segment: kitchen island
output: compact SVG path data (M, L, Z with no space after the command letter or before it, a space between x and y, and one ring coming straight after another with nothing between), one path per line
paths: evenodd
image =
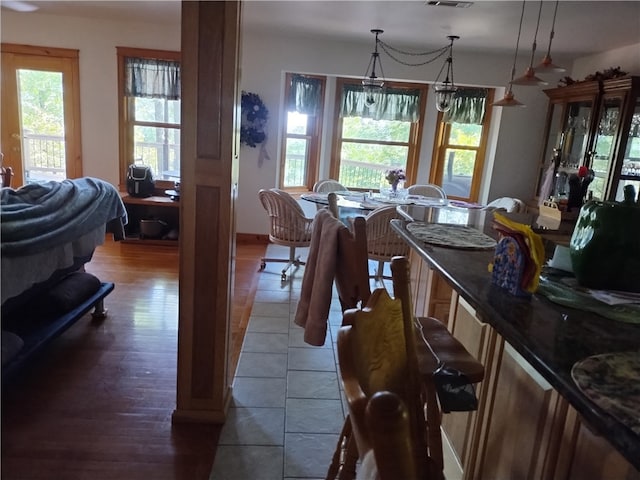
M612 478L640 478L640 412L631 424L613 416L585 395L575 382L571 373L574 364L594 355L640 351L640 325L612 320L587 311L561 306L538 294L526 298L514 296L491 284L488 265L493 258L493 249L459 249L428 244L417 238L406 228L409 221L393 220L392 227L412 248L411 260L413 292L416 314L436 316L446 322L450 330L485 366L486 378L478 387L479 408L476 412L445 415L442 422L444 434L458 459L463 478ZM398 209L407 217L418 221L468 224L494 237L491 212L461 211L403 206ZM630 385L620 384L622 391Z

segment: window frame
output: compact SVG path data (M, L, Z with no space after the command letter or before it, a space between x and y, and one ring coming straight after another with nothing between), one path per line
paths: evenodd
M294 193L311 191L319 176L320 156L320 150L324 112L324 106L327 81L327 77L320 75L300 74L296 72L286 72L285 79L285 85L283 109L284 115L284 124L283 133L281 137L281 154L278 184L281 189ZM288 134L288 112L287 102L290 94L293 75L303 75L306 77L317 79L322 82L322 92L320 106L318 113L314 116L308 115L307 130L306 134ZM304 185L289 187L284 186L286 158L287 141L289 138L298 139L308 139L307 172Z
M420 117L418 121L411 123L408 144L407 161L405 172L407 185L415 183L417 177L424 124L429 84L385 81L385 86L393 89L420 90ZM361 84L361 79L337 77L336 81L332 147L332 153L329 171L330 178L338 179L340 170L340 154L342 150L342 143L343 118L340 114L343 86L347 84ZM379 141L359 141L359 143L382 145L399 145L399 142ZM366 190L344 185L353 190L359 191Z
M134 141L134 125L148 125L148 122L133 122L132 117L133 109L128 97L124 94L125 76L125 58L132 57L161 60L181 61L181 52L161 50L124 47L116 47L118 68L118 100L119 136L119 178L121 190L126 190L126 176L129 165L133 163ZM160 179L156 179L156 190L163 191L174 187L174 181ZM153 126L176 128L175 124L161 124L153 123ZM177 129L182 130L182 119Z
M486 158L486 151L488 142L492 111L491 105L494 99L495 89L491 88L486 88L487 92L486 104L486 108L482 126L482 132L479 145L476 147L464 145L450 144L448 141L451 131L451 124L447 123L443 121L444 116L443 112L438 112L435 137L434 138L432 157L433 161L430 169L429 182L442 186L444 173L446 162L446 149L471 150L476 152L476 159L469 194L469 198L463 198L448 194L448 198L473 202L478 201L482 179L482 175Z

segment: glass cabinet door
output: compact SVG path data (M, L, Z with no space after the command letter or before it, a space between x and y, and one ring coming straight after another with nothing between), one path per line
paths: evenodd
M605 97L602 102L600 113L595 133L595 137L593 148L590 153L591 158L588 166L594 171L595 177L587 189L592 192L593 198L602 200L606 199L607 184L610 177L616 145L616 140L620 126L622 99L621 97Z
M561 141L561 148L560 167L568 169L576 169L581 165L585 164L585 156L589 143L589 137L590 125L593 103L590 99L582 101L571 102L567 104L567 113L564 124Z
M623 193L625 185L633 185L636 192L640 192L640 97L635 97L635 104L629 128L628 136L626 140L626 145L622 144L621 146L624 150L620 175L620 179L615 190L615 201L622 201L624 197Z

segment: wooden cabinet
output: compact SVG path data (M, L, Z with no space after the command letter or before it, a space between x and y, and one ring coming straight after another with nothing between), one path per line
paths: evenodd
M485 378L476 387L478 410L470 412L454 412L443 415L441 422L445 448L455 457L456 462L449 462L448 473L451 478L476 479L601 479L640 480L640 473L603 438L593 434L566 400L509 344L487 323L483 322L471 305L461 297L434 271L416 255L411 264L411 277L417 315L423 315L433 307L433 285L439 285L440 296L449 288L450 305L448 329L485 368Z
M568 86L544 90L549 102L537 191L538 197L547 198L552 195L557 201L568 200L570 176L577 173L581 165L593 170L595 177L588 188L595 199L622 200L624 185L634 185L636 190L640 190L640 77L629 76L610 80L581 82Z
M479 405L477 411L467 412L454 412L443 415L441 422L444 435L453 449L457 460L462 469L461 475L465 478L472 478L478 458L477 454L483 441L481 437L481 432L486 431L486 424L489 420L488 411L491 402L489 398L495 378L497 360L496 353L500 352L501 346L496 343L501 339L490 326L477 318L475 310L455 292L452 292L451 311L449 329L452 333L475 358L485 366L485 375L483 381L475 386Z
M143 198L133 197L123 193L122 199L127 211L128 219L128 223L125 227L125 243L142 242L158 245L178 245L179 215L179 203L166 196L154 196ZM149 220L158 220L166 224L158 238L146 238L140 234L140 221L144 219Z
M574 408L569 405L561 445L559 449L557 466L554 478L561 478L569 480L599 479L624 480L640 480L640 472L628 463L617 450L612 447L604 438L593 433Z
M412 296L416 315L421 316L430 316L438 319L448 326L452 293L452 289L441 276L436 274L415 252L411 251L409 256L411 265L410 278L412 289Z

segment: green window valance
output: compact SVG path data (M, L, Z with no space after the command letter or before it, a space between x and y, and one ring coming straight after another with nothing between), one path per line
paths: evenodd
M287 107L289 112L296 112L309 115L316 115L321 108L322 96L322 81L319 79L298 74L291 75L291 83Z
M147 98L160 98L170 100L179 100L181 94L180 71L180 63L176 61L130 57L125 58L125 95L129 96Z
M365 101L366 97L362 85L350 84L345 84L342 91L341 108L340 114L345 117L354 116L367 118L371 118L377 120L389 120L415 122L419 119L420 109L420 91L412 89L402 89L386 88L372 94L375 103L369 107Z
M453 101L450 110L444 113L444 121L448 123L475 124L480 125L483 123L486 107L487 89L471 88L459 88Z

